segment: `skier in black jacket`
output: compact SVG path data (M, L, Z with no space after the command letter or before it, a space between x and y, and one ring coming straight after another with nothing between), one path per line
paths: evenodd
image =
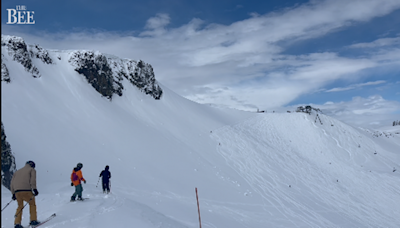
M102 183L103 193L108 193L110 192L110 188L109 184L111 176L111 172L109 171L109 167L108 164L102 172L101 172L99 177L102 177Z

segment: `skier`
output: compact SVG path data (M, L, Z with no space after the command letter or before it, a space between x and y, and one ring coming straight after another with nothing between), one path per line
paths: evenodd
M83 188L81 182L82 180L86 185L86 180L83 178L81 168L82 170L83 164L78 162L77 167L74 168L71 175L71 186L75 186L75 191L73 195L71 197L71 202L74 201L75 201L75 197L78 196L77 200L83 200L82 198L82 194Z
M99 177L102 177L102 183L103 193L106 193L107 191L107 195L110 191L109 180L111 177L111 172L109 170L109 166L107 165L104 170L100 173Z
M24 228L21 226L23 203L24 201L28 202L30 207L30 225L38 225L40 222L37 221L37 214L35 201L35 197L38 193L36 182L36 176L35 163L32 161L27 161L24 167L15 172L12 178L10 186L13 200L17 200L18 204L18 209L17 207L16 214L14 223L16 228Z

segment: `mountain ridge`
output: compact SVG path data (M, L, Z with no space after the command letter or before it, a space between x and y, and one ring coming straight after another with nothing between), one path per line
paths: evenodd
M93 87L97 91L103 96L111 100L114 94L122 96L124 88L121 83L124 79L129 81L141 91L151 96L155 99L159 99L162 95L162 90L156 81L154 72L151 65L140 60L136 61L135 60L116 58L106 54L103 54L97 51L77 50L59 52L55 50L48 51L37 44L33 45L26 44L23 38L14 36L2 35L1 42L2 52L2 66L1 70L2 76L1 80L10 83L12 80L7 65L8 59L3 53L7 53L11 60L19 63L24 67L27 72L31 73L34 78L40 78L42 75L39 70L33 62L33 59L38 59L47 64L60 64L59 61L63 61L59 53L68 53L67 59L70 64L75 67L75 71L84 76Z

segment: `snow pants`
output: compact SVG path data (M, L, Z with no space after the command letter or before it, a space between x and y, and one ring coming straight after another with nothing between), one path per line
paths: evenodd
M109 193L110 192L109 181L104 181L103 179L102 184L103 191L105 194L105 192Z
M75 186L75 191L71 198L75 199L76 196L78 196L78 198L82 198L82 194L83 190L82 184L78 184L80 185Z
M21 224L22 216L22 210L24 206L24 201L29 202L30 212L30 221L38 220L37 219L37 213L36 209L35 198L32 192L30 191L22 191L20 192L16 192L15 195L17 199L18 207L16 211L16 215L14 224Z

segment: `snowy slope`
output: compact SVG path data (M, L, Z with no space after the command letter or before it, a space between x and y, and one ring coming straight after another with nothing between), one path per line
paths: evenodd
M254 228L275 227L398 227L400 223L400 192L399 171L393 173L393 167L399 167L400 159L399 147L400 137L395 134L390 138L375 137L364 130L353 128L328 116L320 115L322 126L316 116L299 113L276 113L260 114L214 108L189 101L162 86L163 94L159 101L126 84L123 97L115 96L112 101L100 96L82 76L67 61L70 52L49 51L50 56L57 61L49 66L37 59L31 60L41 74L41 78L34 78L17 62L7 60L7 66L11 79L11 83L2 82L2 119L7 137L16 158L17 168L21 168L26 160L36 161L39 194L37 201L39 220L53 213L59 215L44 227L94 227L99 228L115 226L136 227L198 227L197 205L194 189L198 187L200 203L202 227L250 227ZM70 172L79 161L83 163L83 174L88 182L84 187L84 196L91 198L85 202L70 203L69 199L74 190L70 185ZM112 173L112 195L103 195L97 186L99 172L108 164ZM14 201L2 214L2 227L12 227L16 205ZM2 208L10 201L11 194L2 187ZM29 222L28 209L24 209L23 225Z
M400 154L398 148L394 146L389 150L384 149L388 142L383 142L384 147L374 142L372 136L359 131L331 118L321 115L322 124L313 117L306 114L294 113L290 114L266 114L233 126L222 127L213 136L222 143L218 150L232 168L251 185L254 192L261 196L266 213L262 215L267 225L273 223L273 227L396 227L400 224L399 209L400 192L398 178L398 173L392 172L392 167L399 165Z

